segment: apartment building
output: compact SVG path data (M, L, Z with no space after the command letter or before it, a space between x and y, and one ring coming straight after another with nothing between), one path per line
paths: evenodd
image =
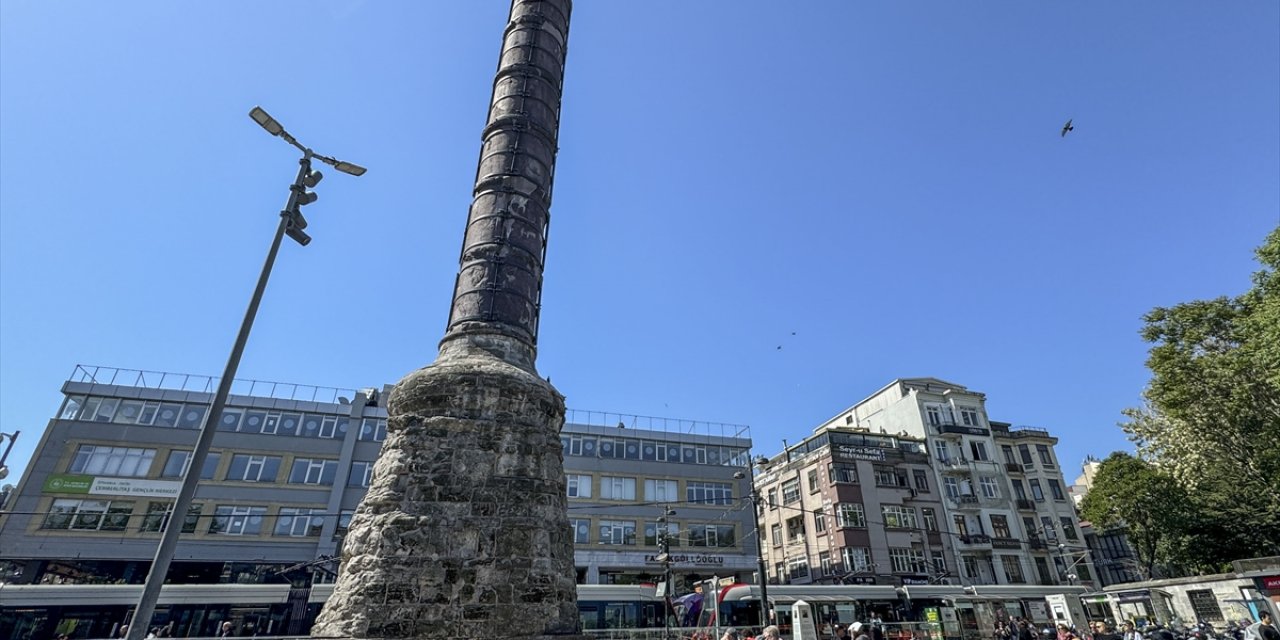
M1011 428L1009 424L989 421L985 407L985 394L936 378L898 379L821 425L818 429L847 428L871 434L892 435L925 443L934 484L940 487L944 512L939 524L944 542L956 559L959 580L965 584L1092 584L1094 574L1053 448L1057 440L1044 430Z
M771 568L770 583L880 584L893 586L946 583L956 571L955 557L943 531L944 508L941 488L931 469L924 439L874 433L846 426L824 425L808 438L761 464L755 482L766 566Z

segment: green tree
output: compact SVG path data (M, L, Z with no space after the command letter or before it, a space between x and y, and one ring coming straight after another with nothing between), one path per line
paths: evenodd
M1173 477L1142 460L1123 452L1115 452L1102 461L1091 487L1081 504L1081 516L1102 529L1123 528L1138 559L1137 568L1146 580L1160 576L1158 570L1182 564L1182 551L1193 519L1187 493Z
M1122 426L1136 444L1140 455L1170 473L1198 504L1201 519L1220 521L1211 539L1189 547L1202 558L1193 564L1212 566L1235 558L1224 556L1214 558L1211 554L1271 554L1280 552L1280 527L1275 514L1280 514L1280 274L1280 228L1276 228L1256 252L1262 269L1253 276L1253 287L1238 297L1193 301L1166 308L1156 308L1144 317L1143 338L1153 344L1147 364L1153 375L1144 393L1145 407L1125 411L1130 420ZM1236 518L1242 510L1251 516Z

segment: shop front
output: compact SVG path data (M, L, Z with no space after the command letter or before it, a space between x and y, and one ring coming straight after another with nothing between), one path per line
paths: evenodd
M1167 592L1157 589L1140 589L1136 590L1113 592L1112 596L1115 608L1119 616L1120 621L1131 621L1140 627L1150 624L1168 625L1174 618L1171 596Z

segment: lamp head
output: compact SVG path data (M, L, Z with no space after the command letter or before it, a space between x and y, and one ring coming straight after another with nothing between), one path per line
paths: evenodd
M367 170L366 168L344 161L339 161L334 166L337 170L350 175L358 177L363 175Z
M284 130L281 124L273 118L264 110L259 106L255 106L249 113L250 117L269 133L274 136L279 136Z

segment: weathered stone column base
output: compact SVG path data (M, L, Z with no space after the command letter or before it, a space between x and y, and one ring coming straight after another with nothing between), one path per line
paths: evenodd
M396 386L390 397L388 435L374 469L371 486L352 519L335 590L312 630L313 637L357 638L363 640L413 639L490 640L497 638L580 639L572 549L559 431L564 419L564 398L544 379L499 357L511 345L502 337L468 337L444 345L438 362L410 374Z

